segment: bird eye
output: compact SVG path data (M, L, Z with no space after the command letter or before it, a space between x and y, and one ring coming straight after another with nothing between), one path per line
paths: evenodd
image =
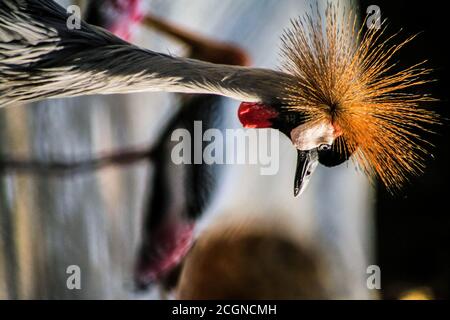
M318 147L319 162L323 165L327 167L333 167L341 164L348 160L351 156L352 152L347 146L345 142L342 137L337 138L342 140L340 141L336 141L338 148L333 148L332 145L327 144L323 144Z
M328 144L321 144L318 148L319 151L330 151L332 146Z

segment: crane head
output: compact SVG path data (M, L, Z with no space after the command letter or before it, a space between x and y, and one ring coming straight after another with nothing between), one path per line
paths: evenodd
M410 175L422 174L431 143L425 139L423 134L433 132L430 126L441 122L439 116L426 105L435 100L430 95L413 91L419 86L431 81L426 79L431 71L423 66L423 62L403 69L392 59L399 50L412 40L414 36L397 42L397 35L384 38L385 26L380 29L362 27L358 28L356 16L329 3L325 13L325 19L314 19L310 14L292 21L292 25L282 38L283 71L292 77L283 82L275 81L269 85L280 89L273 101L262 100L255 103L242 103L239 109L239 118L246 128L271 128L278 129L291 139L298 152L294 191L297 196L303 191L318 163L330 166L341 164L351 157L360 169L370 177L378 177L390 192L394 192L409 180Z
M342 131L330 122L325 121L315 124L309 122L305 120L301 113L291 111L278 107L267 106L260 103L252 103L242 102L238 110L238 117L242 124L246 128L268 128L277 129L289 138L297 150L297 164L294 183L294 196L300 195L305 189L308 184L313 173L319 163L328 167L334 167L348 160L350 156L349 149L345 152L341 152L334 146L337 144L342 145Z

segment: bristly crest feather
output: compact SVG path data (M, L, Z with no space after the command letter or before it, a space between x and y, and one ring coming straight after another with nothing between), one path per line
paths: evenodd
M408 92L412 88L430 82L423 77L431 72L423 66L423 62L397 72L392 70L396 64L391 61L393 56L406 44L412 40L414 36L398 43L391 43L396 34L385 40L381 40L386 28L379 30L372 28L357 27L356 15L329 3L325 13L325 19L313 19L310 14L292 22L292 28L284 33L282 51L285 62L283 69L298 78L295 84L286 86L286 93L282 100L287 108L304 113L310 122L329 120L343 135L335 141L334 148L341 152L348 150L353 151L353 158L361 169L370 177L378 176L390 191L395 191L407 181L411 174L418 174L424 171L424 159L427 152L423 145L430 145L419 133L429 132L430 125L439 123L439 117L433 112L424 108L424 104L436 100L429 96Z

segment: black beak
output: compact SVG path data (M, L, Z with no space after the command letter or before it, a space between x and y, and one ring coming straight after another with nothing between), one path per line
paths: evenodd
M316 168L318 164L318 149L311 149L313 150L304 151L298 150L298 154L297 165L294 184L294 196L300 195L306 188L307 184L308 184L312 174Z

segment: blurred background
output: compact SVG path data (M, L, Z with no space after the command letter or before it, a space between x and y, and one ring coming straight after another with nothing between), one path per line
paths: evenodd
M257 298L256 293L242 288L254 288L266 298L286 297L347 299L448 298L450 265L448 248L449 216L443 206L447 191L449 152L448 127L442 127L438 136L434 136L436 147L425 174L412 180L410 185L397 195L388 194L382 187L372 185L350 162L333 169L319 167L307 189L298 199L293 197L292 189L296 152L287 138L282 138L280 172L274 176L261 176L258 165L220 165L211 173L216 181L208 192L195 233L199 239L180 276L178 291L181 298L221 297L219 291L226 286L228 296L242 292L242 296ZM155 285L136 291L133 274L144 236L149 199L161 197L167 192L187 194L191 197L205 197L195 190L180 190L181 180L173 179L167 190L158 189L150 182L162 169L150 161L138 161L126 165L111 166L88 172L61 174L22 172L0 167L0 299L154 299L172 297ZM147 148L157 143L159 135L185 98L172 94L147 93L122 96L98 96L49 101L0 109L0 156L46 162L58 161L75 162L95 158L102 154L133 148ZM269 0L144 0L142 10L207 38L235 44L247 52L254 66L272 68L279 66L280 35L289 25L289 19L302 15L316 5L323 11L327 1ZM441 38L445 26L442 7L415 7L402 2L377 1L383 18L388 18L392 33L403 27L406 35L424 31L404 52L400 59L406 66L428 58L438 80L430 89L440 100L439 107L447 115L448 55ZM188 55L187 47L155 30L135 24L130 41L155 51L180 55ZM241 127L236 115L239 102L221 99L214 116L221 120L214 125L222 130ZM68 290L66 268L75 264L81 268L81 290ZM369 289L367 267L378 264L381 271L381 289ZM371 3L363 0L340 2L363 16ZM215 283L216 275L228 273L236 275L233 283ZM215 264L230 266L227 270L214 268ZM198 296L195 288L211 296ZM88 1L77 1L84 10ZM71 1L56 1L67 7Z

